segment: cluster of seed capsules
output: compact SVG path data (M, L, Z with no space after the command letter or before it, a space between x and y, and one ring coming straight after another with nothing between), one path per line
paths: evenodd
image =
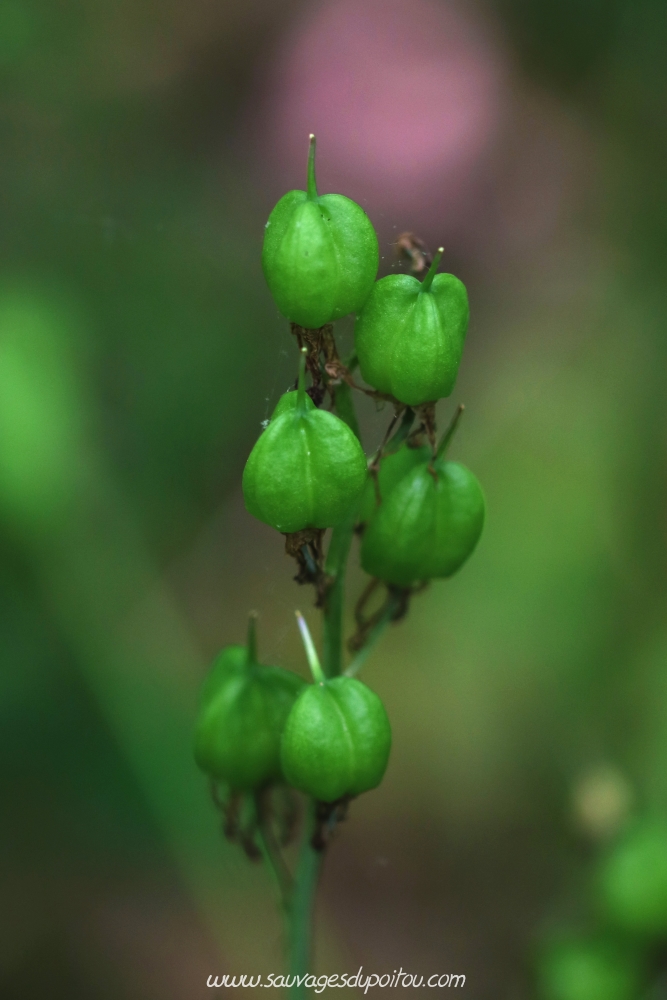
M451 576L465 561L478 543L484 520L484 498L477 479L466 467L445 459L448 434L437 444L412 446L408 438L381 459L376 490L358 436L338 415L316 406L306 389L305 362L302 350L297 388L283 394L248 459L243 476L244 503L251 514L285 535L330 528L354 520L365 525L361 547L362 568L391 588L410 590L434 578ZM262 262L267 284L282 315L306 331L316 331L350 313L356 314L355 345L361 376L374 390L394 400L397 411L430 405L453 392L470 314L465 285L451 274L437 273L440 252L422 281L408 274L393 274L376 281L379 253L376 232L361 206L341 194L318 195L315 177L315 141L311 135L307 189L291 191L277 203L266 225ZM356 795L379 785L387 765L391 741L389 722L381 700L365 685L351 676L324 677L314 655L310 657L315 683L307 684L290 671L257 663L253 637L247 645L223 649L205 684L196 736L196 758L202 769L233 792L245 793L283 782L327 804Z

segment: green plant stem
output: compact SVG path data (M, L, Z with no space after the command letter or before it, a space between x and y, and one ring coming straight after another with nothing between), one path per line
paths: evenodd
M289 971L291 976L300 977L302 981L293 985L290 992L291 1000L302 1000L309 994L303 981L310 970L312 943L312 928L314 903L324 852L313 847L312 843L317 824L316 801L309 798L307 817L289 903ZM324 609L323 634L323 670L327 678L341 675L343 664L343 621L345 576L356 518L356 510L348 521L333 528L324 567L329 583ZM358 424L351 399L346 399L348 420L352 421L358 434Z
M343 645L342 640L345 576L349 552L354 531L354 518L348 522L340 525L333 529L325 564L325 573L330 580L324 612L323 637L323 664L324 672L327 677L337 677L342 671Z
M315 849L311 844L316 825L316 801L310 798L302 844L295 874L289 908L289 947L290 951L289 970L291 975L304 978L310 970L312 935L312 916L316 891L323 859L323 851ZM325 572L331 581L324 610L323 663L325 676L330 677L338 676L342 670L344 582L348 556L354 530L354 518L333 529L325 564ZM303 1000L308 994L303 982L292 985L291 1000Z
M451 421L449 426L443 435L441 440L437 447L436 456L438 458L444 457L446 451L457 429L460 420L463 414L465 408L463 404L459 404Z
M395 597L391 597L388 601L383 614L369 634L365 643L344 672L346 676L354 677L360 670L373 648L380 638L392 620L399 607L399 600Z
M295 874L289 907L289 970L290 976L300 977L301 982L295 982L290 991L291 1000L302 1000L309 995L303 980L310 970L314 900L323 859L323 851L315 849L311 844L316 825L316 801L309 798L307 820L305 827L303 841Z
M256 795L255 800L255 807L257 819L257 827L256 836L263 860L269 870L276 888L281 911L287 922L287 928L289 932L289 911L292 889L292 879L271 833L265 824L261 804Z
M312 938L312 917L316 890L323 859L323 851L315 849L311 844L316 825L316 803L314 799L309 799L308 814L289 904L289 975L301 977L301 984L297 981L291 988L291 1000L302 1000L308 995L303 980L310 970ZM354 519L333 529L324 569L331 580L324 611L323 657L325 675L332 678L342 672L342 637L345 572L354 529Z

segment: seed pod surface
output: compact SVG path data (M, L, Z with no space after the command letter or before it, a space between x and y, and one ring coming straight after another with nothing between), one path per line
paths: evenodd
M431 456L431 452L428 446L413 449L404 444L397 451L382 458L378 474L378 487L381 500L385 499L402 478L409 472L417 466L428 462ZM378 505L375 484L370 476L363 492L358 519L362 523L368 521L374 514Z
M284 669L257 664L244 645L232 645L223 650L215 661L202 689L200 708L195 731L195 758L199 767L209 775L226 784L234 791L251 791L282 778L280 762L280 741L285 721L304 682L298 675Z
M407 587L433 578L448 577L458 570L472 553L480 537L484 521L485 503L481 488L474 474L461 464L437 459L431 463L421 464L406 474L381 503L368 523L361 546L361 563L366 572L396 586Z
M377 238L372 224L361 207L349 198L338 194L318 195L315 183L314 164L315 142L311 136L307 191L293 190L282 197L273 210L266 225L262 258L262 265L267 283L280 312L291 321L307 328L318 328L362 307L373 285L378 267L379 254Z
M332 802L345 796L354 796L378 786L387 767L391 743L391 732L388 717L379 697L361 682L353 678L341 676L324 682L310 685L301 693L288 717L281 744L281 759L286 780L294 787L324 802Z
M415 277L403 274L388 275L375 284L363 308L357 317L355 328L355 344L362 376L375 389L393 396L402 403L412 406L433 402L450 394L454 387L461 359L469 315L468 297L464 284L452 274L434 274L441 255L437 255L427 276L421 284Z
M243 490L246 507L251 514L283 533L292 533L308 528L326 528L340 523L357 504L368 476L365 456L357 438L346 424L332 413L316 409L309 397L300 391L285 394L280 400L273 418L256 443L247 461L243 476Z

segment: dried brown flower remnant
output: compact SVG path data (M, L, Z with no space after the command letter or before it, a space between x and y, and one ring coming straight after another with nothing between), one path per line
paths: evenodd
M425 242L415 234L410 232L405 232L399 235L394 245L398 258L408 263L410 271L413 275L418 277L428 271L432 261L432 256Z

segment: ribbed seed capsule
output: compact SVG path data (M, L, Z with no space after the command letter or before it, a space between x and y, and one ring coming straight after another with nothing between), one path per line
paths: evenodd
M358 680L341 676L306 688L299 697L287 720L281 744L281 757L284 774L290 785L325 802L331 802L346 796L356 796L379 785L387 766L391 743L391 731L385 709L377 695Z
M347 425L334 414L316 408L304 389L304 360L302 354L298 391L286 393L280 399L270 423L255 445L248 459L243 476L243 490L246 507L256 518L287 534L310 528L326 528L341 523L356 506L368 477L366 459L357 438Z
M288 717L281 742L281 758L284 775L289 784L323 802L332 802L347 796L356 796L379 785L387 766L391 745L391 729L385 709L378 696L358 679L342 676L327 680L323 675L315 654L311 651L310 659L315 681L301 692Z
M382 580L400 587L406 587L438 577L448 577L458 570L472 553L480 537L484 522L485 502L481 487L472 472L459 463L446 461L442 453L434 459L429 458L407 472L382 499L367 525L361 548L361 563L366 572Z
M391 395L404 404L414 406L436 401L449 395L454 387L461 359L469 315L468 299L465 285L452 274L436 274L442 253L440 249L422 283L412 276L404 274L387 275L375 284L363 308L357 317L355 328L355 344L362 376L375 389Z
M272 211L265 228L262 264L267 283L280 312L291 321L307 328L318 328L362 307L373 285L378 267L379 256L377 239L373 226L361 207L347 197L338 194L318 195L315 178L315 136L310 136L307 191L294 190L283 196Z
M224 648L215 661L203 685L195 735L195 760L202 770L234 791L252 791L283 778L280 763L280 741L285 722L296 698L304 686L304 681L297 675L281 668L261 665L255 660L254 619L251 619L248 646L234 645Z
M381 500L387 497L404 476L415 468L428 462L431 457L431 449L427 446L412 448L404 444L397 451L382 458L378 474L378 489L370 476L363 493L359 511L358 520L363 523L368 521L374 514L378 506L377 497L378 491Z

